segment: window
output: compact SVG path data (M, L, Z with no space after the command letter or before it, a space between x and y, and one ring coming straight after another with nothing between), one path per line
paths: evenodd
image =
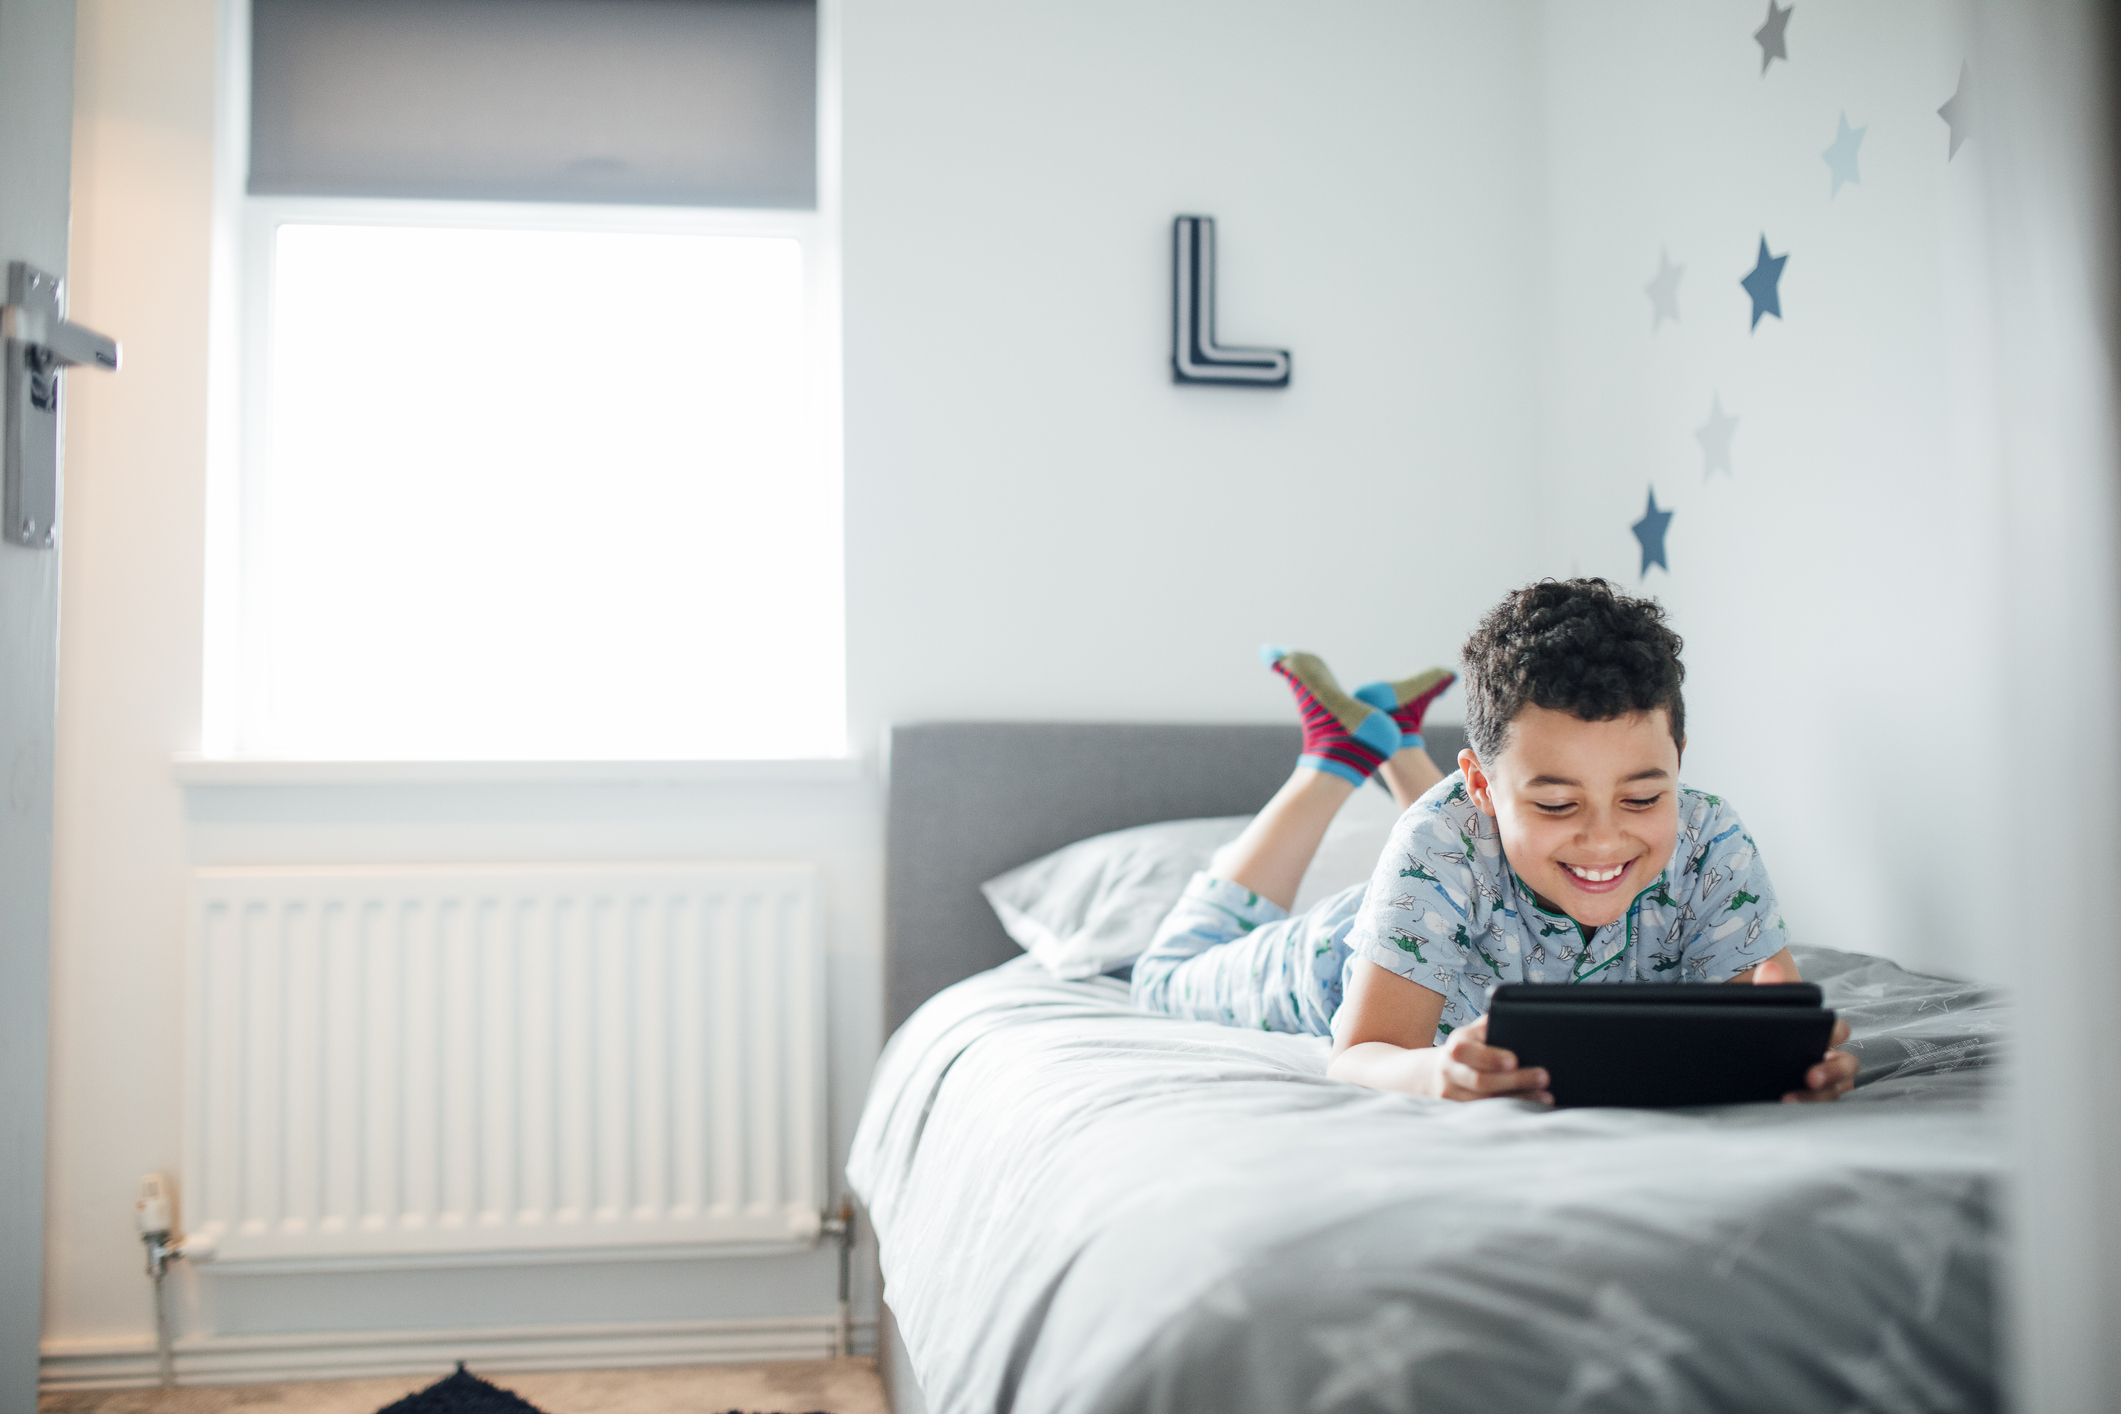
M255 0L249 178L241 225L243 412L226 653L210 680L227 749L240 754L370 758L680 758L838 755L846 749L834 248L815 182L815 8L776 0ZM674 142L677 118L699 136Z

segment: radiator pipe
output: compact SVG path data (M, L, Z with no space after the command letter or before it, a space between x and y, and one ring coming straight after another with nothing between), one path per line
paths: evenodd
M171 1232L164 1230L141 1234L147 1253L147 1272L153 1284L158 1377L160 1387L166 1390L175 1388L173 1357L164 1279L170 1262L184 1255L180 1244L171 1242Z
M851 1252L856 1238L855 1211L851 1198L843 1196L837 1213L821 1221L821 1232L833 1236L838 1246L838 1321L835 1342L835 1355L843 1358L851 1354L851 1314L850 1291Z

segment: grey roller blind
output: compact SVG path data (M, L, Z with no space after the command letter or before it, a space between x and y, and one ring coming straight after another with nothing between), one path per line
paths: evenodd
M809 208L816 199L816 0L253 0L250 192L324 195Z

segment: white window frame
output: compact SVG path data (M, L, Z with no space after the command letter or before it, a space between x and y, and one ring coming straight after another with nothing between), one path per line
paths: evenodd
M259 195L244 191L248 168L249 0L221 0L222 85L218 107L212 351L209 370L209 476L206 548L206 630L200 759L252 759L269 670L262 617L271 589L265 549L269 514L274 263L280 226L313 223L782 238L794 240L803 254L808 377L824 474L836 493L828 527L831 557L842 566L840 632L832 650L841 664L842 721L846 714L845 542L839 221L838 0L818 0L818 189L815 209L720 208ZM422 346L416 311L384 311L407 324L407 376L417 376L423 360L451 358L450 350ZM569 291L557 281L553 289L525 293L550 305L556 327L570 319Z

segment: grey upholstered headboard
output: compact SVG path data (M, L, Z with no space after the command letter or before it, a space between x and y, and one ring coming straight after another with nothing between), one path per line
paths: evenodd
M942 722L893 726L888 734L885 947L887 1035L930 995L959 980L1019 955L977 888L983 880L1080 838L1158 820L1248 813L1259 808L1286 779L1298 750L1299 734L1293 725ZM1430 753L1447 772L1464 742L1460 728L1438 725L1426 731Z

